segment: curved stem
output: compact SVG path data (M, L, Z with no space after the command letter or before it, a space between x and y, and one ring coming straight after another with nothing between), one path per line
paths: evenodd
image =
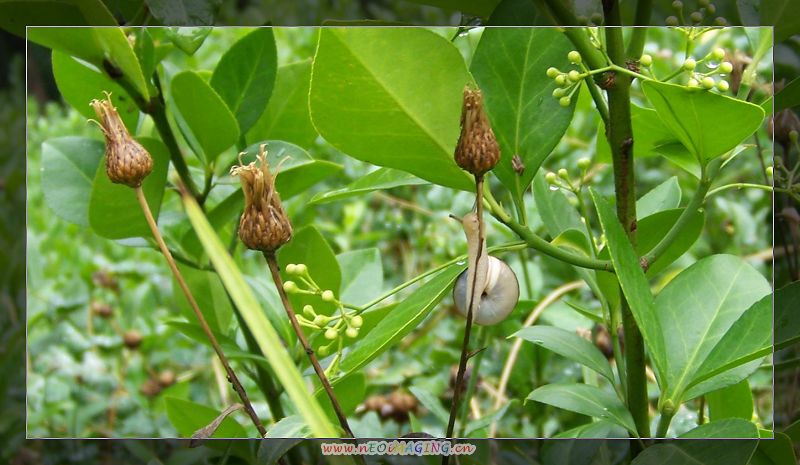
M767 191L774 191L789 194L792 192L787 189L778 187L774 187L770 185L766 185L749 183L734 183L732 184L724 185L713 189L708 192L705 197L707 198L717 193L730 189L735 189L748 188L759 189Z
M209 326L181 273L178 269L175 261L161 235L143 192L141 186L135 188L136 197L144 214L149 227L168 265L192 309L203 331L224 368L229 381L239 396L245 410L262 437L266 434L266 430L254 410L243 387L224 354L218 341Z

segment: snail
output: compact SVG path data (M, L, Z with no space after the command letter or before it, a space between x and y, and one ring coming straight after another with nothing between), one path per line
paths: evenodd
M461 314L467 316L469 303L468 294L468 289L472 289L472 269L475 268L475 282L473 298L477 304L473 308L473 323L483 325L490 325L495 324L503 320L511 313L518 301L520 292L518 280L512 269L503 261L487 254L485 240L480 240L478 216L474 211L464 216L462 223L467 238L469 267L458 277L453 290L453 296L456 307ZM479 253L480 257L475 266Z

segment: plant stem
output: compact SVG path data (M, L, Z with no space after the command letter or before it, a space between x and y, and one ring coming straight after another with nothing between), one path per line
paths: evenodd
M635 177L633 151L633 138L630 107L630 92L631 76L625 73L617 72L612 86L607 89L609 104L609 124L605 127L612 157L614 175L617 215L632 245L636 245L636 210ZM620 291L620 299L625 341L625 362L627 382L627 405L632 414L639 437L649 437L649 420L645 354L643 339L624 294ZM619 5L618 1L604 1L603 6L606 25L613 26L605 28L605 33L608 55L614 65L625 68L626 62L625 50L620 17Z
M674 415L674 413L666 413L662 411L659 420L657 427L656 434L656 438L665 438L667 434L669 426Z
M328 396L339 422L347 437L354 438L354 436L331 385L318 360L315 353L308 342L298 322L294 311L284 289L278 263L274 253L264 252L265 257L273 280L280 296L282 303L289 318L293 328L311 363L322 385Z
M711 196L717 193L730 189L734 189L748 188L759 189L772 192L772 191L789 194L792 192L788 189L778 187L774 187L770 185L755 184L749 183L734 183L732 184L724 185L711 190L706 194L706 198Z
M486 350L481 350L485 348L491 328L489 327L480 327L478 330L478 346L480 353L476 354L469 380L463 401L464 405L461 410L461 414L459 420L459 429L458 436L461 437L465 434L467 424L468 414L470 410L470 402L476 388L480 366Z
M219 343L210 328L181 273L178 269L175 261L161 235L143 192L141 186L134 188L136 196L152 233L174 276L183 292L199 323L226 372L229 381L239 396L246 412L262 437L266 434L266 430L254 410L243 387L224 354Z
M452 438L454 430L455 422L459 407L462 387L468 359L468 354L471 331L473 323L473 314L475 303L475 288L477 280L474 275L477 271L481 256L484 252L483 250L485 237L483 215L483 201L482 203L484 179L482 175L475 175L476 195L476 210L478 222L478 238L477 253L475 258L475 262L471 264L473 269L467 272L473 273L471 290L469 289L465 329L462 345L460 359L456 378L446 434L446 438ZM442 459L442 465L447 465L449 461L449 455L444 455Z
M198 201L204 200L189 172L188 167L170 127L167 118L164 103L159 99L154 102L149 109L149 113L153 120L159 135L169 151L171 160L175 169L189 193Z
M638 0L633 25L641 27L634 27L627 50L627 56L633 58L638 59L641 55L643 51L648 29L647 27L650 23L653 0Z

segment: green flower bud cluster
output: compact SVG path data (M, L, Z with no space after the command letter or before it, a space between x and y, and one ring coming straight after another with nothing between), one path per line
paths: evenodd
M715 79L715 75L729 75L733 70L733 65L727 61L722 61L726 55L725 49L719 48L715 48L703 58L699 60L690 57L685 60L682 66L683 70L689 72L689 78L686 85L691 88L700 88L708 90L716 89L721 92L727 92L730 86L728 81L724 79ZM707 72L698 72L697 68L699 64L703 64L707 67ZM713 63L719 63L717 66Z
M585 157L579 159L576 164L578 169L580 170L580 175L574 184L573 181L570 177L569 171L565 168L561 168L556 172L549 172L545 174L545 181L551 186L551 190L563 189L575 193L579 191L583 185L583 180L586 176L586 174L592 163L590 159Z
M580 82L589 75L587 70L583 64L582 56L578 51L574 50L568 53L567 57L571 64L581 67L581 71L575 69L563 72L557 68L553 67L548 68L546 72L547 76L554 80L558 87L552 91L552 96L557 99L562 107L567 107L571 105L572 101L572 97L579 87Z
M697 0L697 10L690 12L684 9L684 3L680 0L674 0L671 5L676 14L667 17L665 21L665 25L674 27L684 25L698 26L702 24L706 18L711 18L717 11L716 5L707 0ZM717 17L713 20L712 25L717 26L723 26L727 25L727 20L723 17ZM688 16L689 22L685 21Z

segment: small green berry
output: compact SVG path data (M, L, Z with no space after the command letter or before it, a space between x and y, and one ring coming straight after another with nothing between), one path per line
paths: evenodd
M712 14L716 13L716 6L713 4L708 4L706 7L706 11L710 14Z
M316 318L316 314L314 310L313 306L306 304L308 305L304 305L303 310L303 314L309 318Z
M568 171L564 168L562 168L558 170L558 176L563 179L566 180L569 178Z
M297 291L298 291L298 286L292 281L288 281L284 282L283 287L284 291L288 293L293 293Z
M547 76L551 78L554 78L560 74L560 72L557 68L553 67L549 67L546 72Z
M358 329L357 329L353 327L350 327L346 329L345 333L347 337L353 339L357 337L359 333Z
M791 142L795 145L798 141L798 131L794 130L791 130L789 133L789 137Z
M717 85L717 89L723 92L726 92L729 88L729 84L728 82L724 80L720 80L716 85Z
M581 74L576 70L571 70L568 74L568 79L572 82L578 82L581 78Z
M560 74L554 78L557 85L562 86L564 86L567 82L567 75L565 74Z
M568 53L568 57L569 61L575 64L577 64L581 63L582 59L581 54L577 51L573 50Z
M727 21L724 17L718 17L714 19L714 24L718 26L726 26L728 22Z
M701 7L706 7L710 4L710 0L698 0L698 5Z
M292 263L286 265L285 271L289 274L295 274L296 272L296 265Z
M585 158L580 158L577 162L577 164L578 168L585 171L591 164L591 160L588 158L583 157Z
M683 64L683 68L690 71L695 69L696 67L696 60L692 58L687 58Z
M358 315L354 315L350 320L350 325L354 328L360 328L363 324L363 318Z
M562 107L566 107L570 106L571 102L571 98L568 96L564 96L559 99L559 103Z
M322 357L325 357L329 355L330 351L329 347L327 346L320 346L317 350L317 354Z
M545 176L545 181L554 186L557 182L557 177L556 173L552 172L548 172Z
M335 298L333 291L329 290L325 290L324 292L323 290L321 297L323 301L330 302L334 302Z
M701 82L702 86L706 89L710 89L714 87L715 86L715 82L713 78L709 77L704 77Z
M337 338L338 336L338 331L334 328L329 328L324 332L324 337L329 340L333 340Z
M725 50L719 47L714 49L711 53L712 58L717 61L722 60L725 56Z
M563 97L566 93L566 89L560 87L553 90L552 95L555 98L559 98Z
M772 177L773 175L773 168L772 166L768 166L765 171L768 177Z
M313 323L318 326L321 327L327 324L330 318L324 315L316 315L314 318Z
M731 73L733 69L733 65L731 63L726 61L727 62L722 62L719 67L720 72L727 74L727 73Z
M688 87L695 88L699 86L699 82L695 79L694 78L690 78L687 83L687 85Z
M296 274L300 275L304 275L306 274L308 270L306 265L304 264L296 264L295 271Z
M665 19L665 24L668 26L677 26L679 25L679 21L677 17L675 16L670 16Z
M696 11L692 13L691 12L690 19L691 19L693 23L700 23L703 19L703 15L700 11Z
M683 2L679 0L674 0L671 5L672 5L672 8L676 10L682 10L683 6Z
M639 61L641 65L648 67L652 65L652 56L648 54L644 54L640 57Z

